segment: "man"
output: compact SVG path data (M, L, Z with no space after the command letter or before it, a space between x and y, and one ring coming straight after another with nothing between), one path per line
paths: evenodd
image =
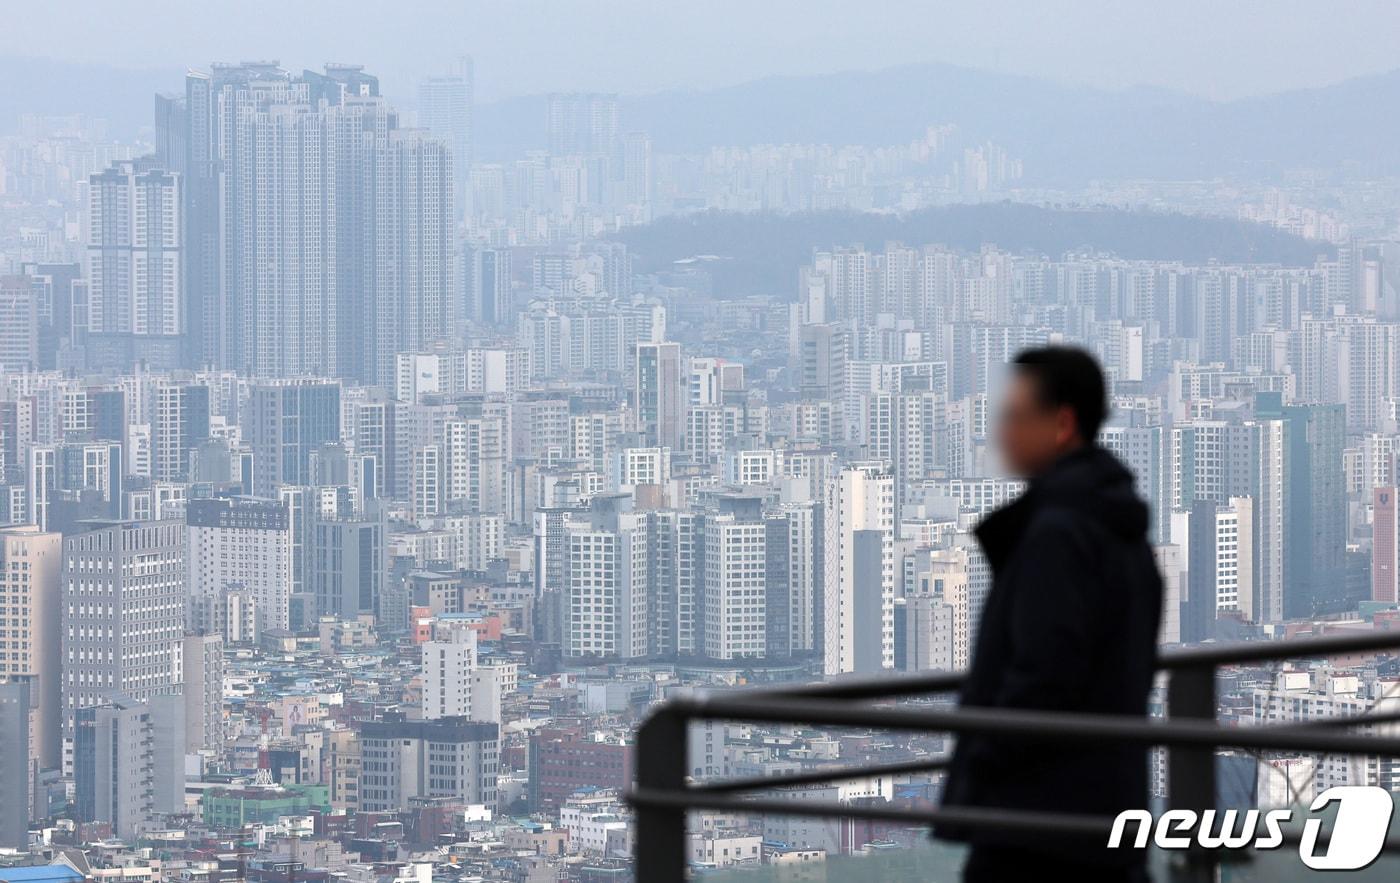
M1049 347L1018 355L999 420L998 443L1007 468L1030 481L1023 496L987 517L975 531L994 574L961 702L966 706L1062 712L1145 716L1152 679L1163 588L1147 538L1148 509L1134 492L1132 474L1110 453L1094 442L1107 411L1104 377L1090 355L1075 348ZM1123 809L1148 807L1148 755L1143 747L1084 742L1038 741L967 734L958 738L945 788L944 805L1018 810L1046 815L1078 814L1111 818ZM1061 880L1146 880L1144 854L1130 849L1108 851L1105 839L1023 834L985 828L939 825L938 836L972 844L963 879L968 881Z

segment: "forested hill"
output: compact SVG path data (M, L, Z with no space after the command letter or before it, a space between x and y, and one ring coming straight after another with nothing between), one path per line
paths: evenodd
M810 260L813 250L856 244L879 250L888 241L914 246L937 243L965 251L976 251L986 243L1007 251L1058 257L1070 251L1091 251L1125 258L1205 263L1275 263L1287 266L1311 266L1319 256L1336 253L1330 244L1308 240L1268 226L1234 219L1109 208L1052 208L1005 202L933 208L902 215L838 211L787 214L710 212L664 218L649 225L626 229L616 236L635 253L637 269L648 273L664 269L679 259L710 254L724 259L710 265L719 290L734 294L793 292L798 268Z

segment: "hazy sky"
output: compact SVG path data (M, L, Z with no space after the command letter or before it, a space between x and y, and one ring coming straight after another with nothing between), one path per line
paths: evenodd
M0 3L0 53L43 56L137 67L201 67L214 59L278 58L289 67L317 66L325 60L362 62L381 75L390 95L409 95L413 78L446 67L461 52L475 56L479 100L569 88L645 92L666 88L726 85L772 74L802 74L937 61L1118 88L1138 84L1165 86L1220 99L1322 84L1400 66L1393 37L1400 35L1400 3L1369 0L1330 3L1317 0L961 0L594 0L202 0L48 0Z

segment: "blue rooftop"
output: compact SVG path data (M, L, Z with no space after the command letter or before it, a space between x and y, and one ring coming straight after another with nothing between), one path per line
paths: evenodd
M82 875L67 865L38 865L7 868L0 868L0 883L76 883L84 879Z

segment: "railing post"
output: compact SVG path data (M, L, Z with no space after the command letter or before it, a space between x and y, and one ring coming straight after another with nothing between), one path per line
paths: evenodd
M1213 747L1172 746L1168 751L1168 797L1171 808L1192 810L1199 813L1216 807L1216 778L1215 751ZM1216 715L1215 669L1213 665L1182 667L1171 673L1168 684L1168 717L1173 719L1194 718L1214 720ZM1172 883L1209 883L1216 878L1216 857L1213 852L1194 847L1180 857L1181 861L1171 869Z
M636 739L636 780L638 787L650 790L677 792L684 788L688 761L688 717L664 705L649 717L638 729ZM686 813L684 809L643 805L636 808L635 879L649 883L683 883L687 866L686 833Z

